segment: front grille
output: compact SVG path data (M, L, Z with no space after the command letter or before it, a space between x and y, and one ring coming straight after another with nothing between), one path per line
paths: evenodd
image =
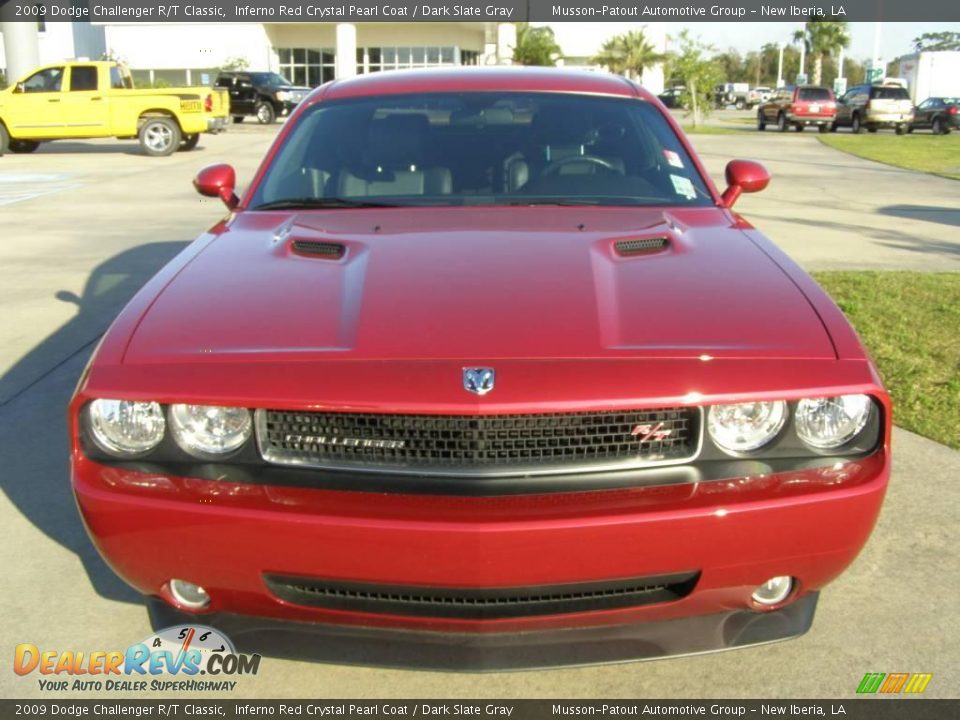
M701 419L700 408L659 408L643 410L521 415L471 416L330 413L274 410L257 410L258 442L264 459L277 464L444 475L501 475L613 470L689 461L698 453Z
M343 611L422 617L483 620L541 616L634 607L676 600L688 595L696 585L700 573L690 572L653 577L622 579L608 581L532 587L467 588L415 587L390 586L271 575L263 576L269 591L284 601L312 607Z

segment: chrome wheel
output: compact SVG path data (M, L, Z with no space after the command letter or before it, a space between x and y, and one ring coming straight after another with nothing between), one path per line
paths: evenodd
M161 117L148 118L140 129L139 138L142 147L145 153L152 156L164 156L172 154L179 148L181 140L181 133L179 127L171 118Z

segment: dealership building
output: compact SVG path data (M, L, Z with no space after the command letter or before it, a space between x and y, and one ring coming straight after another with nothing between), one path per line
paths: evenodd
M477 22L343 23L136 23L42 22L1 24L5 52L0 52L0 64L5 58L10 78L19 77L37 65L56 62L68 58L98 58L106 56L123 61L131 68L136 82L181 85L209 84L219 68L241 62L249 69L277 71L297 85L316 86L328 80L393 69L456 66L510 64L516 40L515 23ZM578 46L578 33L570 33L566 40L558 25L556 30L568 64L583 65L600 48ZM662 70L658 67L644 74L643 83L658 93L663 87ZM648 38L665 49L667 33L661 24L652 24L645 29Z

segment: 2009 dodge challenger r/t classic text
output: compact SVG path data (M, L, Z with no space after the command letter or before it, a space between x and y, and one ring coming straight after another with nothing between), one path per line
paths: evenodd
M864 546L877 517L890 473L890 401L870 360L840 311L805 273L731 208L741 193L762 190L770 180L762 165L731 161L720 193L658 100L622 77L582 72L502 68L385 73L326 84L300 103L241 198L230 165L208 166L194 180L200 194L221 197L231 212L146 284L111 326L84 373L71 406L73 488L96 548L123 579L148 597L154 626L191 622L217 627L243 648L328 661L470 670L534 667L696 653L775 641L808 631L821 588L842 573Z

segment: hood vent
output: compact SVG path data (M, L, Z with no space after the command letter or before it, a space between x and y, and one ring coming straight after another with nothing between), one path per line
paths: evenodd
M294 252L298 254L315 257L320 257L330 259L338 259L344 256L346 249L344 245L338 243L298 239L293 241L292 246Z
M657 237L653 238L642 238L617 241L615 245L616 252L622 256L631 256L654 253L666 249L669 245L669 239L666 237Z

